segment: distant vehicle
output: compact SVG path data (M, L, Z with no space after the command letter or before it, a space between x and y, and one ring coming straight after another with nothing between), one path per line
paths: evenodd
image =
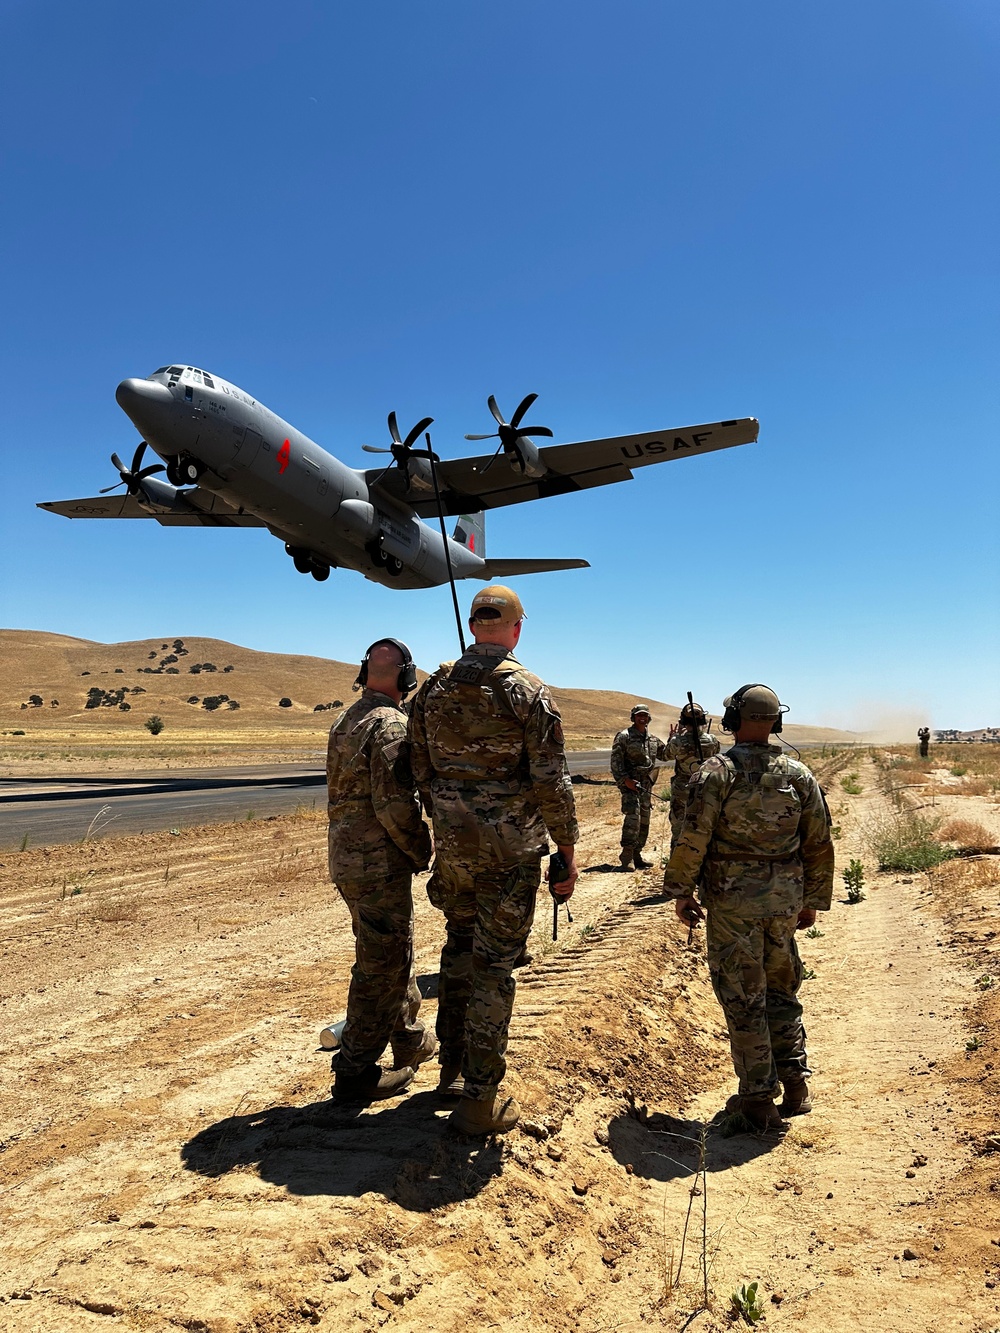
M485 510L632 479L634 468L754 442L759 422L749 418L539 448L532 437L552 437L550 428L521 424L537 395L525 396L508 423L491 395L487 404L498 428L489 435L467 435L470 440L499 438L495 454L444 460L416 443L433 421L426 417L401 438L394 413L388 415L389 449L361 448L392 454L385 468L351 469L237 386L197 368L170 364L143 378L124 379L115 398L143 436L128 468L114 452L110 457L122 480L95 497L42 503L38 507L71 518L153 518L165 526L265 527L283 543L297 570L324 581L334 567L350 568L389 588L437 587L448 580L448 557L456 579L491 579L589 566L583 559L486 559ZM420 520L439 518L439 513L459 518L450 538ZM142 466L147 443L165 462ZM122 483L125 495L105 498Z

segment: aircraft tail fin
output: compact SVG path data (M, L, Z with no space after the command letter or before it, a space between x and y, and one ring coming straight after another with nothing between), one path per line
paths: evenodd
M453 540L481 559L485 558L486 543L485 538L485 512L480 512L469 515L464 514L460 515L452 536Z
M589 562L581 559L498 559L486 561L484 569L475 576L485 579L489 579L590 567Z

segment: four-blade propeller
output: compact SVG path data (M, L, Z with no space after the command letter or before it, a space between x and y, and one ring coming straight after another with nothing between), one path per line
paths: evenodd
M509 423L504 418L498 407L495 397L491 394L486 403L499 429L488 434L466 434L465 439L471 441L499 438L500 442L498 449L484 469L485 474L502 451L515 455L523 466L524 461L522 452L518 445L519 438L532 436L553 437L553 431L545 426L522 427L520 424L525 415L537 398L538 394L530 393L519 404Z
M392 443L389 449L362 444L363 451L371 453L391 453L396 464L404 473L408 472L409 463L412 458L433 458L435 462L439 461L438 456L431 453L430 445L425 449L416 449L412 446L417 439L433 422L433 418L424 418L412 428L403 440L400 436L395 411L389 413L387 420ZM393 464L390 464L373 484L377 484Z
M99 493L103 495L112 491L122 484L126 485L129 494L136 495L140 492L140 484L145 478L167 470L161 462L141 469L142 458L147 447L146 441L141 441L134 454L131 467L127 469L117 454L113 452L110 459L120 474L120 482L112 486L102 489Z

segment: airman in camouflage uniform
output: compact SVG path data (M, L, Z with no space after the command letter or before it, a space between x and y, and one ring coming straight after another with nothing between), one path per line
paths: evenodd
M506 1070L505 1053L516 984L511 971L530 933L548 832L568 861L571 876L559 886L559 898L569 898L577 876L573 850L578 835L573 794L565 759L560 715L545 685L513 657L524 612L516 593L494 584L475 596L469 625L476 641L457 662L443 664L422 686L413 703L409 731L414 778L433 822L436 858L428 896L446 916L447 939L441 956L437 1032L440 1043L441 1092L463 1097L450 1119L454 1129L475 1134L510 1129L520 1110L512 1099L501 1101L497 1092Z
M665 747L667 756L674 761L674 772L671 779L671 793L669 815L672 836L671 849L683 822L688 789L693 774L704 760L718 753L721 747L717 738L711 734L706 714L699 704L689 703L682 708L676 728L672 727Z
M640 856L648 838L653 784L658 770L656 765L669 757L663 741L648 731L650 713L647 705L637 704L631 709L631 725L615 734L610 761L612 776L621 793L621 809L624 816L621 837L620 865L626 870L634 864L637 869L645 869L651 865Z
M920 757L925 758L929 756L929 750L930 730L926 727L918 728L919 753Z
M664 892L676 899L677 915L689 925L705 917L694 896L695 887L707 912L707 949L713 988L726 1016L739 1092L726 1109L740 1111L760 1130L781 1123L773 1103L780 1079L785 1091L780 1113L790 1115L811 1111L802 1006L796 996L803 976L794 931L814 924L817 911L830 910L835 861L828 812L819 784L805 765L790 758L766 739L772 730L780 730L780 703L771 689L748 685L727 699L723 728L736 732L736 743L727 753L705 760L691 781L683 824L664 874Z
M430 836L421 814L406 756L406 716L400 706L405 673L414 671L408 651L394 641L380 641L368 650L359 675L362 697L339 715L330 731L327 762L330 876L350 911L357 951L348 995L347 1019L336 1061L335 1098L346 1101L364 1101L400 1093L412 1079L415 1066L434 1053L434 1040L417 1020L420 998L413 972L413 913L411 879L413 872L427 868L431 854ZM381 1072L377 1061L391 1042L394 1070Z

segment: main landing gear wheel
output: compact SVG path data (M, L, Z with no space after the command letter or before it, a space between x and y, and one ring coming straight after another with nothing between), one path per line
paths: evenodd
M312 564L311 569L312 577L317 581L322 582L327 580L330 575L330 567L319 564Z
M297 552L293 554L293 562L297 571L303 574L307 574L312 572L313 564L307 552Z
M387 574L391 577L396 578L403 572L403 564L397 557L387 556L385 560L385 566Z

